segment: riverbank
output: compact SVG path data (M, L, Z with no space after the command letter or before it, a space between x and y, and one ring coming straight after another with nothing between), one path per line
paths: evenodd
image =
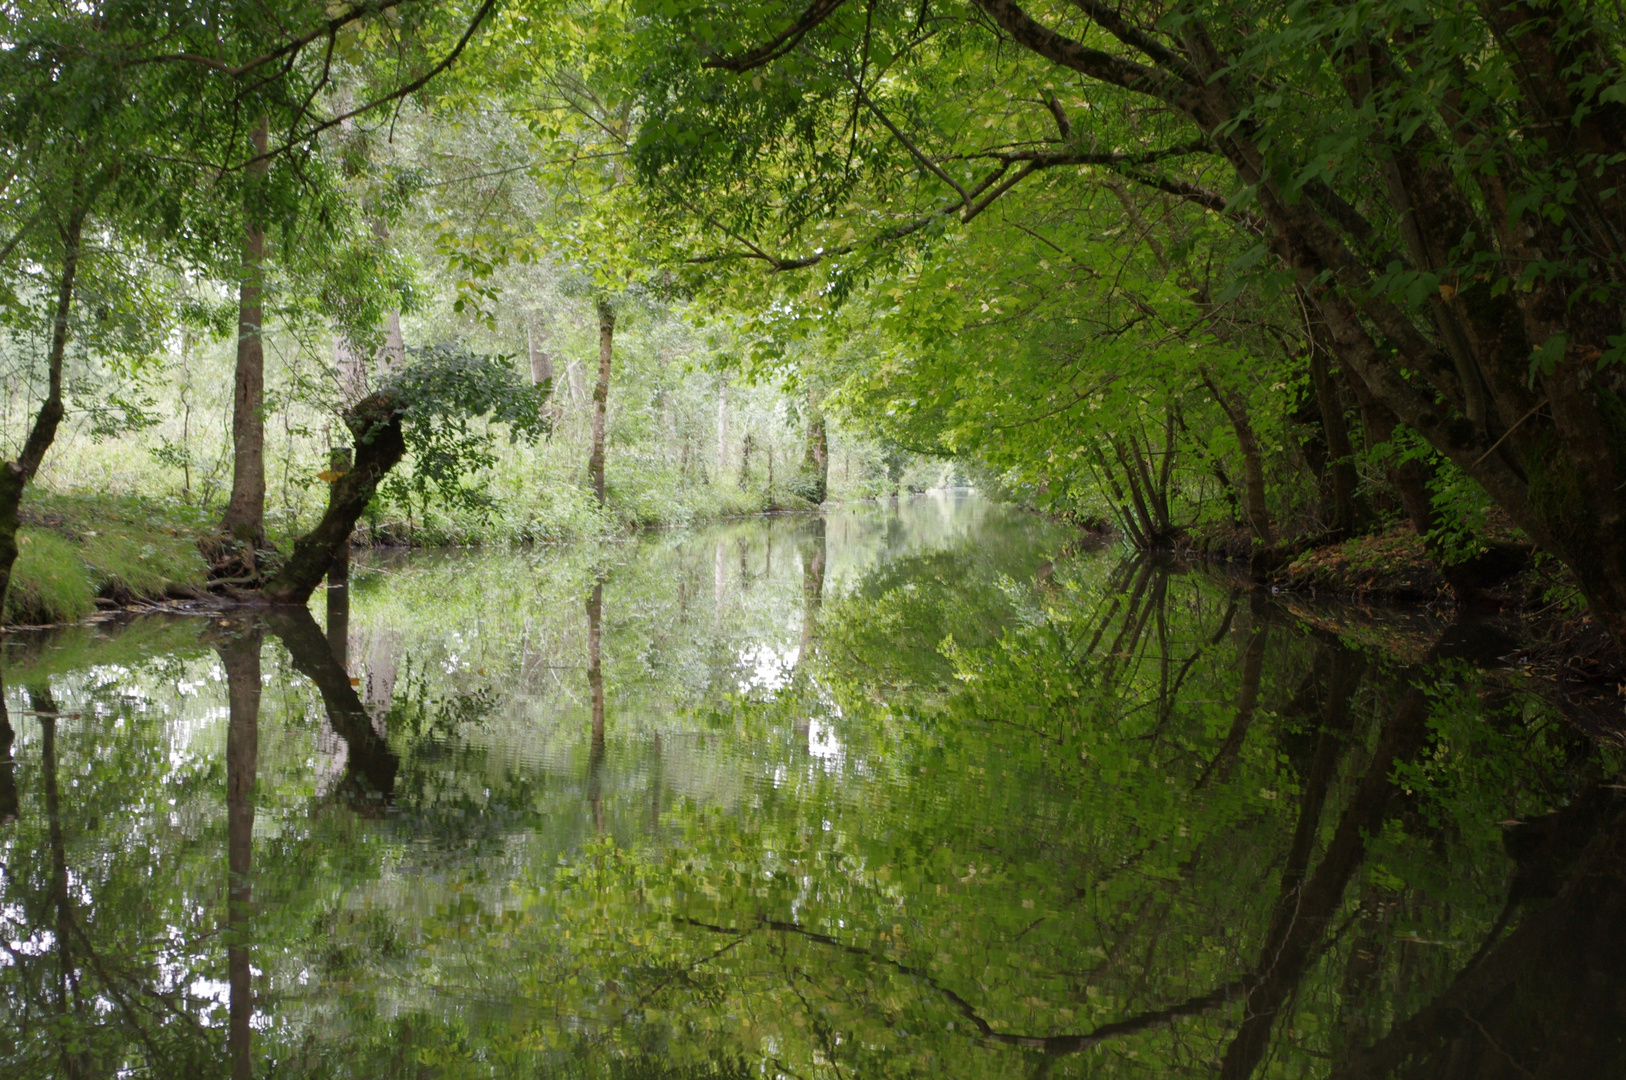
M166 599L191 598L206 594L208 568L198 546L204 524L184 505L130 497L75 495L31 491L23 506L18 537L19 550L3 611L7 626L49 625L82 621L97 610Z
M18 554L4 608L4 626L22 629L80 623L97 612L201 599L209 595L209 565L202 551L215 541L218 513L171 499L31 490L23 503ZM596 506L589 501L555 498L550 505L570 505L569 513L520 521L493 521L484 529L414 526L410 521L366 520L358 524L357 539L368 547L418 550L497 544L558 544L615 539L651 529L677 528L786 512L816 512L818 508L788 489L739 492L736 497L693 501L658 512L650 506ZM272 528L271 542L286 551L302 528Z
M1519 656L1519 666L1545 678L1626 686L1626 659L1590 614L1572 575L1561 564L1524 544L1505 526L1492 529L1472 569L1473 595L1463 598L1433 560L1410 524L1402 521L1378 532L1296 551L1257 575L1247 568L1238 581L1262 582L1274 593L1304 603L1334 602L1347 610L1396 612L1410 608L1473 615L1474 622L1493 626L1507 638L1508 652ZM1250 535L1239 529L1234 535L1210 536L1181 555L1215 566L1249 568Z
M17 629L82 622L100 611L193 605L209 596L208 566L199 549L214 539L214 515L172 500L34 492L25 503L19 555L5 611L6 626ZM1274 592L1316 601L1333 601L1374 610L1424 607L1449 613L1460 605L1409 524L1398 524L1384 531L1303 551L1268 572L1264 583ZM1573 584L1557 563L1539 558L1480 593L1474 607L1495 613L1499 625L1534 668L1553 676L1600 682L1615 678L1624 668L1612 644L1588 616ZM810 503L788 496L752 507L718 506L680 521L632 521L615 509L595 512L594 525L532 537L504 535L485 540L455 542L433 531L405 532L358 526L358 539L372 538L374 550L432 550L437 548L569 543L620 539L646 531L745 520L756 516L817 511ZM1201 550L1178 553L1217 568L1247 566L1226 545L1245 551L1240 538L1210 537ZM1103 533L1071 521L1087 547L1107 540ZM285 551L292 537L275 535L272 541Z

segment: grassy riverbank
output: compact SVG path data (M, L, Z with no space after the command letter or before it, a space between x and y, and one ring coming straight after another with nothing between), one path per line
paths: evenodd
M38 625L78 621L102 607L201 593L206 583L207 567L196 543L205 525L183 505L141 498L59 494L35 491L24 502L18 554L4 610L7 625Z

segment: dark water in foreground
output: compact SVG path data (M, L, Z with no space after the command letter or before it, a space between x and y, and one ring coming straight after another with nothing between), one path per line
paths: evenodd
M165 617L12 640L6 647L7 762L0 769L0 1077L30 1077L1117 1077L1618 1077L1626 1074L1626 819L1617 748L1579 735L1559 688L1497 665L1495 640L1456 627L1331 608L1310 612L1106 551L1067 553L1068 534L972 497L924 496L902 506L742 523L604 548L410 557L356 573L346 631L324 617Z

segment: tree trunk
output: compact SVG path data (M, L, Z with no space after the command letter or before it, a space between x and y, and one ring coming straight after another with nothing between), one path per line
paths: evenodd
M240 271L239 317L233 408L233 482L231 495L222 519L220 530L239 545L239 560L249 573L256 571L256 551L265 547L264 374L263 327L264 229L251 210L244 228L242 265ZM255 155L266 153L269 123L263 118L251 136ZM261 177L270 168L267 161L251 166L251 172Z
M592 400L593 407L589 467L590 480L598 506L605 505L605 448L607 413L607 402L610 384L615 318L614 312L608 301L600 299L597 304L600 334L599 364Z
M533 386L543 387L544 402L541 407L542 413L546 417L557 419L556 396L554 390L554 367L551 355L544 349L538 347L534 316L527 321L527 350Z
M1250 594L1250 627L1240 666L1241 675L1232 722L1226 737L1195 783L1194 789L1201 789L1214 779L1224 782L1240 752L1257 710L1268 638L1269 624L1265 608L1266 600L1260 589L1251 589Z
M1354 535L1360 527L1364 516L1358 505L1358 490L1359 480L1341 398L1328 366L1326 355L1312 344L1308 359L1312 382L1329 457L1326 467L1328 488L1331 498L1331 529L1339 539Z
M331 727L346 745L345 775L339 791L349 803L368 812L378 812L393 796L393 787L400 761L385 739L374 728L373 721L359 697L345 669L338 664L320 627L304 606L272 607L263 614L268 624L286 648L295 669L310 679L319 691Z
M753 436L748 430L742 441L742 448L741 463L738 482L738 487L743 490L748 488L751 475L751 458L755 441Z
M1246 204L1166 177L1156 170L1126 176L1195 202L1260 237L1316 303L1339 357L1389 411L1478 482L1524 532L1571 568L1594 614L1622 649L1626 643L1626 371L1602 361L1626 328L1613 284L1626 276L1626 164L1616 152L1626 141L1626 107L1597 93L1615 77L1610 24L1597 6L1494 0L1465 9L1464 31L1480 35L1473 49L1498 52L1514 78L1488 92L1500 95L1493 119L1475 105L1487 91L1476 63L1406 69L1395 57L1426 24L1408 23L1387 42L1374 22L1358 33L1311 32L1345 82L1353 138L1373 154L1389 207L1363 197L1358 208L1322 179L1287 180L1313 172L1254 119L1261 80L1197 17L1182 22L1174 49L1143 35L1105 5L1088 5L1086 18L1137 51L1150 68L1089 47L1033 19L1016 0L974 0L1016 43L1085 78L1115 85L1185 117L1234 170ZM1379 284L1391 267L1439 279L1439 288L1418 314ZM1421 116L1410 103L1419 77L1436 86L1437 116ZM1521 192L1554 191L1545 203L1521 207ZM1388 251L1388 235L1402 238L1403 251ZM1470 158L1458 175L1457 152Z
M47 357L47 396L36 414L30 433L18 458L0 467L0 612L3 612L13 567L18 554L17 533L20 523L20 506L25 488L32 481L52 443L64 413L62 398L62 376L68 327L81 251L81 237L86 211L78 208L63 231L63 260L55 302L50 350Z
M80 974L73 948L75 923L64 832L62 828L56 745L56 722L60 712L47 686L29 687L30 704L41 722L41 768L51 861L50 898L56 909L55 948L57 963L55 994L61 1028L58 1037L62 1074L68 1080L77 1080L100 1075L100 1070L79 1038L75 1038L73 1029L87 1023L85 1002L80 990Z
M810 534L811 544L801 550L802 568L803 615L797 657L790 676L793 685L805 689L818 637L819 620L822 604L827 558L827 521L822 515L814 517ZM793 728L795 737L805 753L812 751L811 724L807 711L798 712Z
M828 493L828 443L826 421L819 402L810 390L808 401L808 420L803 471L808 479L808 498L816 505L824 503Z
M1120 523L1130 535L1133 545L1142 550L1150 550L1154 540L1143 526L1142 519L1136 516L1135 507L1130 503L1098 444L1092 442L1091 450L1102 481L1107 488L1113 506ZM1120 453L1116 439L1112 440L1115 451Z
M1342 902L1346 886L1365 856L1367 837L1376 835L1392 808L1396 787L1390 775L1396 765L1409 760L1424 741L1429 700L1423 689L1406 689L1391 719L1383 726L1369 762L1313 873L1307 875L1309 854L1315 843L1322 809L1320 797L1312 801L1312 780L1324 796L1327 785L1333 778L1328 760L1321 776L1307 777L1299 824L1283 875L1280 893L1257 968L1247 979L1243 1000L1243 1020L1225 1054L1220 1071L1221 1080L1243 1080L1252 1074L1269 1047L1270 1033L1283 1006L1301 981ZM1336 757L1345 741L1333 732L1324 732L1317 759Z
M804 553L803 574L803 616L798 657L796 666L799 670L811 654L816 638L819 614L822 604L827 554L827 542L826 521L822 515L813 519L811 550Z
M1262 546L1268 549L1273 545L1273 535L1267 503L1262 454L1248 415L1246 403L1239 394L1222 389L1204 373L1204 381L1230 422L1237 439L1244 466L1243 510L1248 524Z
M259 592L262 599L271 604L304 605L334 562L337 554L349 542L357 521L366 510L380 483L405 453L401 414L404 405L392 391L372 393L344 417L355 441L355 466L331 483L329 507L316 527L296 541L287 560Z
M15 737L5 704L3 686L0 686L0 828L19 818L20 804L15 777L16 767L12 749Z
M365 360L352 349L347 339L341 334L336 334L334 341L334 366L340 401L344 408L349 408L368 394L368 378Z
M602 835L604 827L604 811L602 793L602 773L605 754L605 701L602 668L602 582L595 582L586 603L588 622L588 674L591 702L591 734L588 783L588 798L596 833Z
M1566 873L1553 866L1552 899L1530 909L1509 934L1466 964L1442 993L1404 1019L1397 1017L1382 1038L1338 1055L1329 1073L1332 1080L1377 1080L1394 1076L1427 1077L1431 1080L1484 1080L1503 1077L1583 1078L1626 1075L1626 987L1626 820L1617 797L1592 810L1603 818L1590 826L1596 830ZM1593 791L1552 816L1557 817L1597 796Z
M586 603L586 611L588 619L588 675L591 703L591 736L594 743L602 745L605 735L605 715L602 670L602 582L595 582Z
M729 419L728 398L728 383L719 375L717 399L717 457L716 474L720 484L728 470ZM747 447L746 454L748 455L749 436L747 436Z

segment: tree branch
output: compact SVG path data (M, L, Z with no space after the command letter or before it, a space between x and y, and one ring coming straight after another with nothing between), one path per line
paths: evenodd
M299 145L304 144L321 132L390 102L406 97L420 89L453 64L495 6L497 0L484 0L457 44L444 58L419 77L390 93L349 111L333 117L278 146L242 163L234 168L247 168L276 157Z
M1020 45L1052 62L1103 82L1146 95L1171 104L1176 103L1191 88L1168 74L1109 54L1057 33L1037 22L1012 0L975 0L973 1Z
M965 189L947 173L944 169L918 149L914 144L880 109L868 95L858 81L848 76L854 87L857 100L869 109L920 164L946 183L960 195L963 205L970 211L971 199Z
M1109 1038L1141 1031L1183 1016L1205 1011L1229 1000L1245 988L1245 980L1234 980L1207 993L1162 1009L1142 1013L1124 1020L1103 1025L1085 1034L1053 1036L1030 1036L996 1031L973 1005L952 989L943 985L926 970L856 946L847 944L832 936L811 930L794 923L759 917L756 921L762 928L803 937L849 954L889 966L924 983L939 994L975 1027L980 1035L991 1042L1042 1050L1049 1055L1062 1055L1080 1052ZM741 935L747 931L677 916L675 922L718 933Z
M1128 22L1118 11L1097 0L1073 0L1074 4L1099 26L1127 45L1137 50L1190 85L1201 87L1205 82L1197 68L1175 51Z
M732 56L720 56L703 61L702 67L741 72L765 65L790 51L809 32L814 29L844 4L846 0L812 0L807 9L788 27L769 41Z
M197 53L185 52L157 55L134 60L133 65L170 62L192 63L232 77L246 74L270 62L300 51L308 44L325 36L336 35L339 30L353 22L391 9L414 0L372 0L366 3L356 5L328 20L315 30L293 39L277 49L236 65L229 64Z

